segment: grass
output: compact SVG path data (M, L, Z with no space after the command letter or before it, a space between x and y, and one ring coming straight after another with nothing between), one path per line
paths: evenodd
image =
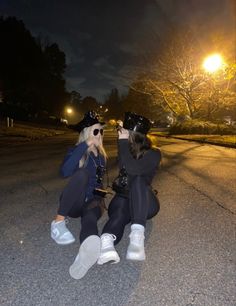
M163 137L169 137L181 139L185 140L189 140L203 142L213 144L223 145L231 147L236 148L236 135L198 135L194 134L178 135L171 135L167 132L169 131L161 131L161 132L153 130L152 132L151 130L151 134L156 135Z
M31 125L29 124L21 124L17 123L13 125L15 126L6 128L8 127L1 125L0 128L0 137L16 138L21 141L40 139L44 137L52 136L66 133L66 129L62 127L58 129L56 127L46 126L44 127Z
M210 143L232 145L236 146L236 135L174 135L175 138L179 138L183 139L199 141L204 142Z

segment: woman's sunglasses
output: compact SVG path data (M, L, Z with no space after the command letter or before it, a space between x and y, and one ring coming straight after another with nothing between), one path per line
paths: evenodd
M95 129L93 130L93 134L94 136L98 135L99 131L102 136L103 134L103 129Z

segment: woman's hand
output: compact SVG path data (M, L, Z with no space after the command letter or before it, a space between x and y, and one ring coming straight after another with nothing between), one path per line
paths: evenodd
M100 145L100 137L98 137L90 136L86 141L87 145L90 147L94 146L97 147Z
M118 130L118 138L121 139L128 139L129 137L129 131L126 129L122 128Z

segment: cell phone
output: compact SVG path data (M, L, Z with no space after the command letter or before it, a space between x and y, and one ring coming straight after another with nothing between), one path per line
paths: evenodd
M116 127L117 132L121 132L122 128L123 127L118 124Z
M107 190L103 189L95 188L93 192L93 194L101 197L105 197L108 192Z

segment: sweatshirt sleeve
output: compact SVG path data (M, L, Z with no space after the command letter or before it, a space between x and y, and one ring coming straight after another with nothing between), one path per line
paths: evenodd
M147 151L141 159L137 159L133 158L132 154L130 153L128 140L124 139L120 139L119 141L118 139L118 152L119 162L120 166L125 166L126 169L128 174L133 175L144 175L149 173L159 166L161 159L161 155L160 150L156 150L150 149L152 150Z
M78 166L80 160L85 153L88 147L87 143L85 142L81 142L76 146L68 151L67 155L66 155L60 168L60 172L63 177L68 177L72 175L74 173Z

